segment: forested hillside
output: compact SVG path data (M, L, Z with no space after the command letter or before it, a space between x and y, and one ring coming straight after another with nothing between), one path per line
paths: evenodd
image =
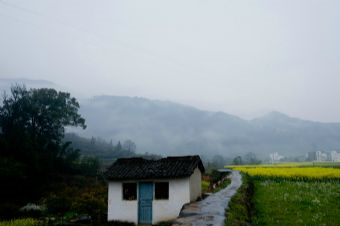
M324 123L308 121L290 117L278 112L273 112L253 120L245 120L238 117L221 112L211 112L199 110L195 108L166 101L151 100L143 98L133 97L105 96L99 96L85 101L81 101L81 112L87 120L88 130L78 132L87 137L98 136L116 142L129 139L133 140L138 146L138 152L148 152L160 154L185 154L196 153L206 155L213 155L218 154L226 156L233 156L240 153L254 152L259 156L268 156L269 153L276 152L286 155L303 155L310 151L340 149L340 123Z

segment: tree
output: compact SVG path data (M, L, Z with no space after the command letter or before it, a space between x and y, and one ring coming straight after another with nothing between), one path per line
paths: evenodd
M57 92L56 90L47 88L27 90L25 86L17 86L12 86L10 96L4 94L3 103L0 107L0 127L2 132L0 135L1 145L0 149L1 155L16 159L29 165L29 169L35 171L48 172L54 169L60 160L65 159L65 155L70 154L67 150L66 145L63 149L62 137L63 138L66 126L79 126L86 129L85 121L78 112L79 104L75 98L71 97L69 93L63 92Z
M224 168L224 167L226 164L226 162L223 156L219 155L214 155L212 159L211 164L214 166L212 167L219 168Z
M257 164L261 163L261 161L257 159L256 154L252 152L247 152L249 153L245 154L243 160L244 158L244 163L249 164Z
M96 176L100 168L100 161L95 157L83 156L81 159L79 166L82 173L82 174L90 176Z
M241 156L238 156L233 159L233 164L236 165L241 165L242 164L242 160Z
M134 153L136 150L136 144L131 140L126 140L123 144L123 149L130 152Z
M115 147L114 151L119 152L123 150L121 149L123 149L121 144L119 140L117 144Z

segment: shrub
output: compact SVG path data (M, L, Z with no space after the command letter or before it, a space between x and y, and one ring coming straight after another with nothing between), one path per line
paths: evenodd
M87 214L94 218L95 219L101 218L101 214L102 216L106 211L106 205L107 205L104 199L98 195L95 191L86 191L88 192L84 192L78 197L76 197L72 203L72 209L77 212L83 214Z
M135 224L131 222L115 221L112 221L108 222L102 226L106 225L104 226L135 226Z
M40 206L32 203L28 203L28 204L19 209L20 212L22 216L27 217L37 218L42 216L44 211L47 209L43 206Z
M65 212L69 211L71 204L71 197L60 195L59 196L55 195L50 195L45 201L45 205L46 203L48 213L55 214L65 213Z
M164 222L160 222L155 225L157 226L171 226L173 223L170 221L162 221Z
M6 202L4 203L0 203L0 219L11 219L15 218L19 216L19 211L20 206L14 203L10 203Z

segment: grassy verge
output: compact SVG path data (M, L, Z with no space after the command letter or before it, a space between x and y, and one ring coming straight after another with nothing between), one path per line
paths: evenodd
M201 183L202 189L202 193L213 193L217 192L226 187L231 183L231 180L228 178L227 177L229 173L230 172L223 172L216 170L212 170L212 172L208 174L204 175Z
M202 193L215 193L219 191L228 186L231 182L232 181L228 178L225 179L218 185L213 189L211 188L210 183L209 181L202 180L201 187L202 185Z
M246 226L250 225L252 216L252 205L251 200L253 193L254 189L254 185L252 180L248 175L244 174L243 175L243 183L236 193L232 198L229 203L229 208L226 209L226 217L225 226Z
M228 178L225 179L211 192L215 193L223 189L228 186L231 182L232 181Z
M0 226L37 226L41 225L38 220L30 218L26 218L28 219L19 219L6 221L2 221L0 222Z
M210 191L210 181L204 180L203 179L201 183L202 189L202 193L206 193Z

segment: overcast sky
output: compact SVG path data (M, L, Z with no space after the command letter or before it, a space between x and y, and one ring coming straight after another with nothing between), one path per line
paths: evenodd
M283 0L279 1L203 0L190 1L182 0L142 0L131 1L127 0L0 0L0 78L16 78L43 79L51 81L74 92L78 97L88 97L102 94L136 96L172 101L195 106L202 109L223 111L245 118L252 118L273 110L281 111L292 116L319 121L340 121L340 0Z

